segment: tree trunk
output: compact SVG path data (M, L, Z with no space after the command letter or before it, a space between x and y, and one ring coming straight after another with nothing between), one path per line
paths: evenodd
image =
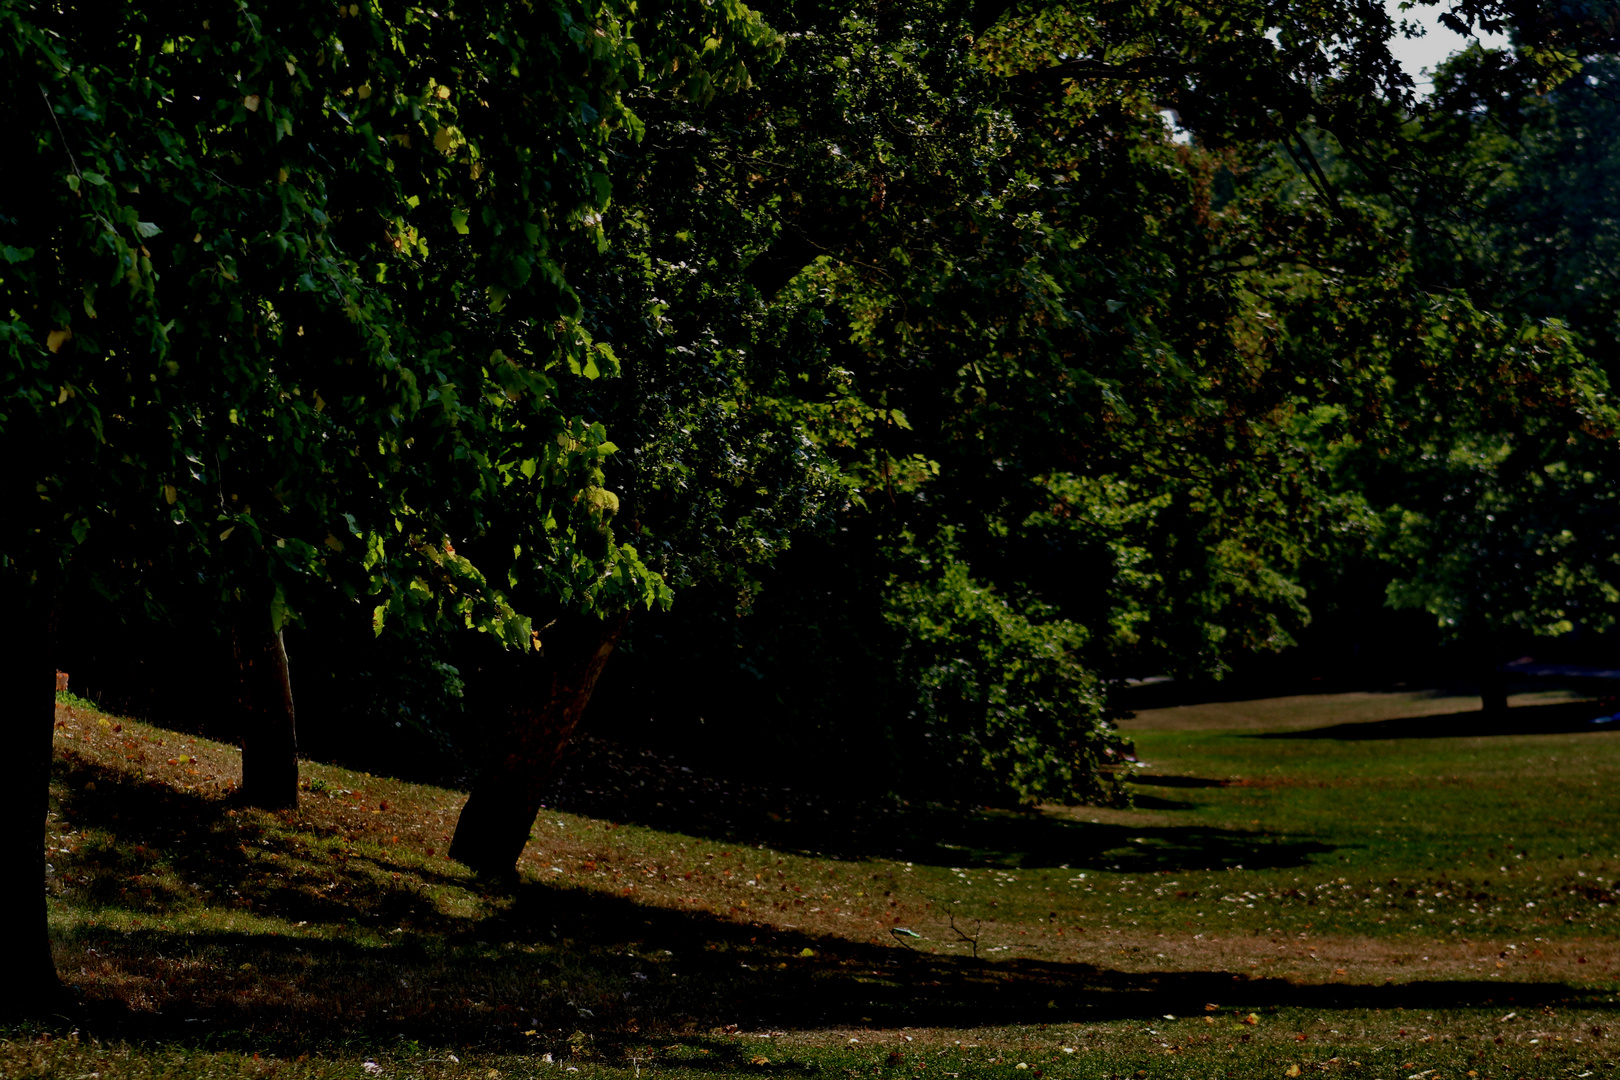
M489 763L475 785L459 817L448 855L480 873L501 877L514 873L540 807L546 785L577 727L599 677L629 618L627 614L605 620L582 620L575 628L553 628L545 654L498 665L486 687L500 724Z
M1480 677L1480 694L1482 701L1482 713L1493 716L1503 716L1508 710L1508 691L1506 674L1499 670L1498 665L1488 662L1482 665Z
M54 668L47 617L25 604L6 622L10 629L0 649L0 708L4 709L0 735L8 748L7 759L13 761L0 791L0 928L0 1017L41 1016L61 1009L67 998L57 977L49 943L45 881L46 867L44 833L48 812L54 724ZM24 595L40 587L8 582Z
M239 709L242 743L242 797L248 804L269 809L294 808L298 802L298 770L295 716L289 669L282 634L271 630L264 612L258 611L237 621L231 630L239 679Z

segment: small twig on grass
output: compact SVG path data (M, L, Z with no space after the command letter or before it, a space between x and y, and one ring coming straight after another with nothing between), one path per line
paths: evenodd
M972 949L972 957L976 960L980 934L982 930L982 919L977 919L975 923L975 932L971 937L955 925L954 914L949 914L949 925L951 930L956 933L959 939L969 943Z

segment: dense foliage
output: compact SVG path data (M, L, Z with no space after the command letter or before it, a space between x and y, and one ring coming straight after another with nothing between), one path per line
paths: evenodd
M86 20L70 5L7 4L7 120L30 136L0 220L8 355L1 436L26 461L3 549L7 566L189 622L304 622L308 672L348 691L339 713L444 732L472 675L449 634L469 624L518 649L570 629L567 616L677 606L639 622L610 710L790 751L818 770L865 746L869 781L945 799L1117 798L1109 687L1132 675L1218 675L1242 656L1286 648L1311 617L1301 567L1348 564L1373 545L1395 566L1394 601L1430 608L1465 635L1606 627L1617 595L1607 563L1607 194L1589 180L1608 160L1582 132L1604 130L1601 69L1537 98L1572 69L1580 27L1522 24L1518 53L1476 55L1425 105L1390 56L1385 11L1335 0L1203 10L1159 3L840 5L784 0L753 12L736 4L218 7L186 4ZM1502 12L1464 4L1456 16L1494 26Z
M1322 5L1290 10L1274 44L1264 33L1277 13L1233 9L1221 18L1152 6L1112 5L1105 19L1034 5L995 15L948 2L906 12L793 3L763 9L790 46L753 87L698 113L673 105L639 159L659 197L619 211L662 242L662 272L691 284L686 293L660 282L657 298L709 290L762 327L777 313L776 338L751 340L735 391L713 399L742 416L761 401L808 419L806 452L830 456L853 486L851 508L749 581L689 593L665 627L645 621L608 707L617 723L752 763L762 749L811 771L948 799L1104 798L1120 747L1109 724L1109 683L1142 674L1217 675L1243 656L1286 648L1310 617L1301 566L1354 564L1371 545L1416 544L1417 526L1355 477L1356 461L1409 461L1434 416L1558 432L1604 413L1600 380L1562 329L1531 324L1424 269L1424 238L1384 190L1346 182L1399 167L1418 184L1447 170L1412 124L1410 82L1390 61L1384 13ZM657 309L677 353L718 339L690 301ZM1545 80L1561 60L1528 50L1510 70L1521 83ZM709 475L750 489L743 453ZM1197 139L1177 141L1158 111L1169 102Z
M1389 601L1433 613L1445 636L1488 664L1548 648L1572 656L1593 655L1614 625L1620 593L1615 557L1615 414L1609 386L1616 369L1612 251L1617 239L1609 175L1615 162L1614 60L1597 56L1550 92L1498 54L1476 49L1456 57L1441 73L1435 94L1416 117L1409 161L1375 174L1356 162L1342 175L1347 193L1378 206L1409 239L1411 281L1429 295L1449 297L1459 313L1437 340L1478 374L1449 388L1405 384L1386 431L1346 450L1338 464L1341 483L1367 501L1381 521L1377 546L1390 568ZM1474 352L1456 338L1459 327L1493 347Z
M522 649L532 643L530 617L667 601L667 587L612 535L613 495L602 488L601 462L615 450L602 428L561 410L558 380L596 378L615 366L611 349L591 340L563 268L571 250L594 251L611 194L609 142L640 128L622 93L650 81L696 101L748 80L746 62L767 57L776 38L738 5L668 6L637 13L525 4L437 12L413 6L281 5L268 12L202 3L89 17L71 5L5 4L6 117L26 146L9 171L4 215L3 436L20 465L3 547L6 565L47 590L95 586L136 622L156 617L217 626L236 618L275 629L309 611L394 632L472 625Z

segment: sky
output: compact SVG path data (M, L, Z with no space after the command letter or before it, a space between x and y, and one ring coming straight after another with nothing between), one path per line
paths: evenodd
M1422 74L1423 69L1432 69L1453 53L1462 49L1471 40L1454 33L1438 23L1438 15L1445 5L1434 7L1420 5L1407 12L1400 11L1399 0L1386 0L1386 11L1398 22L1403 19L1426 27L1425 36L1409 40L1398 36L1390 42L1391 52L1418 84L1419 94L1427 94L1432 88L1432 80ZM1506 47L1506 35L1482 35L1478 40L1487 47Z
M1432 89L1432 79L1424 74L1425 69L1431 70L1448 57L1466 46L1472 39L1456 34L1439 23L1438 15L1445 5L1437 6L1418 5L1406 12L1400 11L1400 0L1385 0L1387 11L1398 24L1402 19L1422 26L1426 32L1420 37L1409 39L1397 35L1390 43L1391 52L1416 83L1419 96L1426 96ZM1481 34L1477 37L1481 44L1490 47L1506 47L1509 42L1505 34ZM1173 138L1179 142L1189 142L1192 134L1177 127L1172 113L1166 111L1163 116L1174 132Z

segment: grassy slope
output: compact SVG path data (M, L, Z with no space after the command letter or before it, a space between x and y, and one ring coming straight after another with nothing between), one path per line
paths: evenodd
M1128 724L1143 759L1135 811L1049 808L1038 814L948 815L818 800L758 784L729 786L599 747L559 790L559 806L542 814L515 890L489 891L442 856L462 795L309 763L302 809L282 816L234 807L235 750L61 704L50 845L59 969L87 1000L78 1028L0 1031L0 1076L369 1075L428 1076L759 1072L881 1075L1284 1076L1290 1067L1372 1077L1616 1075L1609 1032L1620 974L1615 895L1620 889L1620 737L1587 724L1589 705L1519 698L1505 728L1484 731L1470 701L1418 694L1320 696L1153 711Z

